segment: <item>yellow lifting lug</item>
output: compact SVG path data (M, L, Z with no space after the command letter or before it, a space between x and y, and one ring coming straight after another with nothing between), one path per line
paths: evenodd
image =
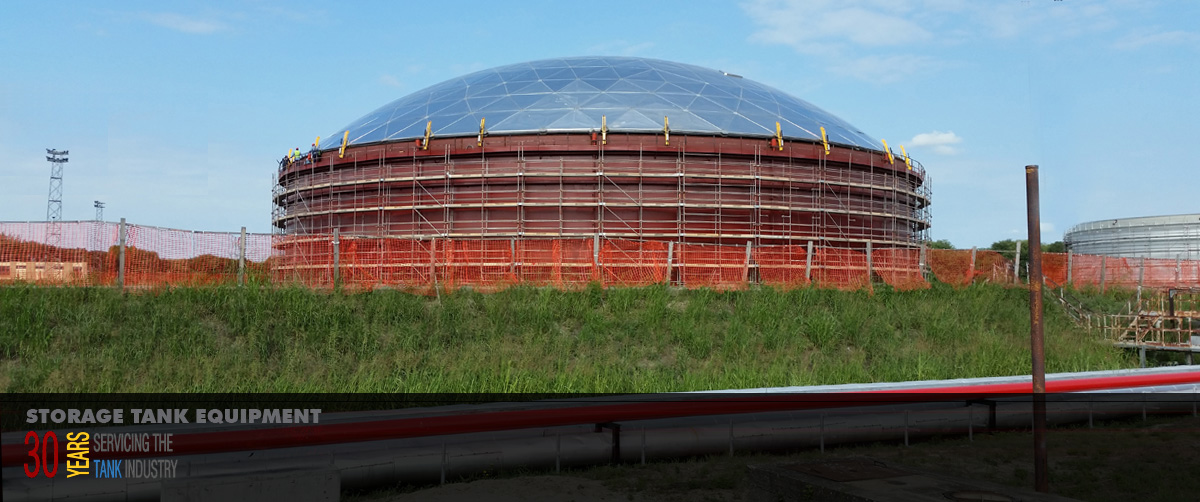
M825 155L830 155L830 149L825 128L822 126L820 128L822 141L824 148Z
M421 148L423 150L428 150L429 142L432 135L431 131L432 121L428 121L424 136L424 140L422 141Z
M347 144L349 131L347 130L344 134L343 139L339 151L339 158L343 158L344 154Z
M887 143L886 140L881 140L884 146L885 152L887 157L890 164L894 165L894 156Z
M664 145L669 146L669 134L670 136L669 120L667 116L664 116L664 126L663 130L665 137Z
M776 146L779 151L783 151L783 139L782 135L780 122L776 121L776 131L775 136L776 142Z
M481 147L483 143L483 139L486 134L485 123L486 118L481 118L478 138L477 145Z
M607 134L606 115L602 115L601 139L601 144L606 146Z
M907 169L911 171L912 167L911 160L906 151L906 150L903 144L899 145L902 152Z

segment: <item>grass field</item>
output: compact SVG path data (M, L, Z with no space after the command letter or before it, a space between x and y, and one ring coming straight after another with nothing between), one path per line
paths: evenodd
M902 292L879 289L872 293L805 289L784 292L766 288L727 292L667 288L560 290L520 287L491 295L462 291L431 298L392 291L346 294L294 289L185 288L122 294L110 288L0 287L0 391L18 392L652 392L1029 374L1028 291L983 284L957 290L937 283L931 290ZM1075 327L1055 303L1046 305L1047 372L1111 369L1136 366L1136 359L1105 344L1099 335Z

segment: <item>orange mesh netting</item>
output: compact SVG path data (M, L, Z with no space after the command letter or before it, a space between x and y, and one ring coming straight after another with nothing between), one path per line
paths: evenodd
M465 287L492 292L520 283L575 290L597 281L608 287L629 287L673 282L690 288L743 289L752 281L784 288L803 287L809 266L806 245L751 246L749 260L746 245L676 244L673 250L667 242L612 239L575 239L419 240L385 237L342 236L336 248L341 285L353 290L393 287L415 292ZM116 285L119 266L119 224L103 222L0 222L0 281L71 285ZM243 246L240 232L199 232L134 225L126 225L125 284L132 287L199 286L236 283ZM1045 253L1042 266L1048 282L1084 286L1168 288L1200 286L1200 260L1122 258ZM257 284L294 284L317 288L333 288L335 244L332 234L276 236L247 233L245 245L245 280ZM939 281L960 286L973 281L1013 283L1012 261L995 251L977 250L973 269L970 250L929 250L929 265ZM871 287L864 251L816 247L811 258L811 282L821 287L860 289ZM883 281L900 290L929 288L920 271L918 249L882 249L873 251L872 268ZM672 278L671 266L680 271Z
M1099 286L1101 265L1103 258L1099 256L1083 255L1076 254L1071 256L1070 272L1071 278L1071 283L1075 286Z
M927 289L931 287L922 274L920 268L920 249L896 249L887 249L873 250L872 257L873 270L886 283L898 290L904 290Z
M604 242L600 250L601 278L603 285L607 287L614 286L622 287L637 286L645 286L664 282L667 276L668 246L666 242L611 239Z
M516 241L517 257L517 277L519 281L535 285L550 286L571 290L580 289L599 277L594 262L594 241L590 239L531 239Z
M281 237L276 244L277 252L281 258L277 261L278 265L273 270L272 277L276 283L290 285L299 285L320 288L328 288L333 286L333 235L311 234Z
M746 248L742 246L725 246L706 244L692 244L684 243L676 246L679 258L680 277L685 287L692 288L706 288L722 290L743 289L748 286L748 266L746 258Z
M865 289L870 287L869 274L867 264L866 253L847 249L821 248L814 249L813 270L813 282L821 287L849 290Z
M1064 253L1043 253L1042 260L1043 275L1047 282L1052 285L1067 285L1067 275L1068 255Z
M765 246L752 249L752 258L757 265L759 281L763 284L789 289L806 286L809 282L805 275L808 268L806 246L796 245L786 245L782 246Z
M444 287L451 290L460 287L468 286L474 289L484 291L497 291L516 282L516 274L514 256L515 242L507 240L443 240L438 245L442 247Z
M965 285L972 280L971 255L971 250L961 250L929 249L928 254L929 265L937 280L943 283L959 286Z
M941 282L958 286L962 286L974 281L1001 283L1013 283L1012 272L1012 261L1006 258L1000 252L988 250L975 250L975 261L973 269L971 262L972 250L956 250L930 249L929 254L929 265L937 279Z
M46 244L52 240L51 224L43 222L0 222L0 281L12 281L72 285L96 285L109 284L115 281L116 269L109 266L116 263L117 225L98 222L75 222L58 224L57 246Z
M1012 270L1012 260L1007 259L1000 252L989 250L976 250L976 256L975 269L973 275L973 280L996 283L1013 283Z

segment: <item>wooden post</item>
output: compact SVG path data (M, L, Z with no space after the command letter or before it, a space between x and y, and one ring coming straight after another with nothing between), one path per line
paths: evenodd
M127 227L125 218L121 218L119 228L119 246L118 267L117 282L119 289L123 290L125 286L126 256Z
M977 247L972 247L971 251L970 266L967 272L967 283L972 283L975 275Z
M1067 270L1067 285L1073 286L1073 253L1069 252L1068 251Z
M334 287L335 290L339 288L340 284L340 236L339 229L335 228L333 231L332 249L333 253L333 267L332 271Z
M1014 257L1013 274L1013 279L1015 284L1020 284L1019 275L1020 257L1021 245L1021 241L1017 239L1016 244L1016 249Z
M1102 294L1105 290L1106 276L1106 266L1107 256L1102 256L1100 271L1100 286Z
M808 241L807 247L806 260L806 270L805 272L806 282L811 283L811 273L813 250L813 241Z
M241 229L241 234L239 242L238 280L238 286L240 287L245 285L245 269L246 247L246 227L242 226Z

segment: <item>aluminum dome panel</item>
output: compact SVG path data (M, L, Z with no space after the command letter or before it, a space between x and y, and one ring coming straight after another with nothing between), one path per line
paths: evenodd
M661 130L661 116L669 117L672 132L760 137L774 133L776 121L781 124L785 138L819 140L819 127L826 127L830 141L879 151L879 143L855 127L805 101L755 81L698 66L653 59L625 57L575 57L526 62L484 70L436 84L396 100L350 123L322 140L321 149L339 147L344 131L349 131L349 145L423 137L426 123L432 120L434 136L477 135L480 118L487 118L488 134L513 134L545 132L585 132L600 129L600 117L607 115L610 132Z

